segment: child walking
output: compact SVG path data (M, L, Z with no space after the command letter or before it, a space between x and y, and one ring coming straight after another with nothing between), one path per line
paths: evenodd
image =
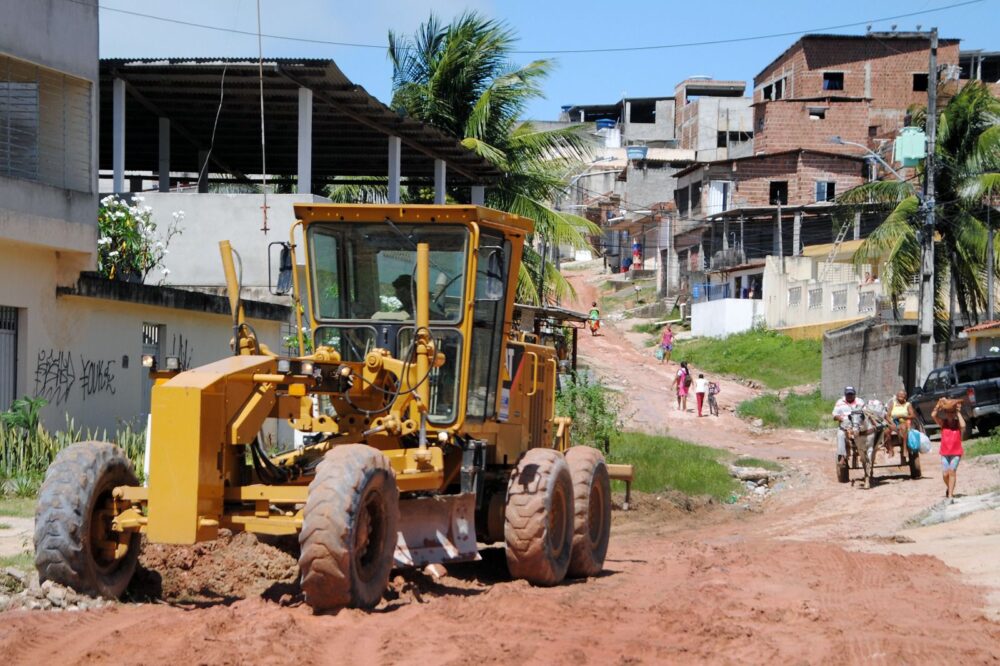
M937 402L932 413L932 418L940 426L940 450L943 478L946 488L945 498L953 498L957 477L957 468L964 452L962 444L962 433L965 428L965 422L960 409L962 401L943 398Z
M709 388L709 382L702 373L699 373L698 378L695 380L694 385L697 407L698 418L704 416L703 411L703 407Z
M719 411L717 399L717 396L720 391L720 385L716 382L709 382L708 387L708 399L709 413L717 417L719 416Z

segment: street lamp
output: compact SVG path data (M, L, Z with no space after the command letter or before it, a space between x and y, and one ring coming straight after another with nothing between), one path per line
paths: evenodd
M918 199L924 222L924 232L920 234L921 246L922 279L920 285L918 320L919 351L916 370L916 379L919 385L933 367L934 359L933 351L934 293L933 287L934 279L933 247L934 239L934 221L933 214L935 204L931 188L927 196L912 185L878 154L862 144L845 140L838 136L834 136L829 139L830 143L859 147L884 166L901 182L908 185L910 189Z

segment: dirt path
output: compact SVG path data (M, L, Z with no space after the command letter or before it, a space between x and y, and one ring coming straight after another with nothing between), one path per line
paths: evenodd
M914 529L906 521L939 501L942 485L935 474L936 456L927 456L928 478L915 482L887 476L871 490L837 484L832 477L830 443L812 432L755 432L726 409L755 392L728 380L722 396L723 416L710 419L673 411L668 388L673 367L658 365L612 325L596 338L581 336L581 354L603 379L623 389L631 415L628 427L661 432L762 457L780 459L790 472L786 488L766 499L760 512L713 505L690 514L651 496L639 496L636 511L616 514L606 570L599 578L545 589L507 580L501 549L486 549L483 562L453 567L438 583L412 572L394 582L393 592L373 614L347 610L331 616L314 616L294 597L294 584L276 583L271 589L234 601L228 587L217 602L204 604L131 604L85 613L9 612L0 617L0 651L6 663L320 663L504 664L813 663L995 663L1000 661L1000 625L987 618L990 570L980 549L995 544L979 533L998 529L979 514L937 527L936 535ZM239 558L221 557L214 573L181 555L163 583L193 593L212 587L211 577L244 565ZM968 492L997 483L997 469L964 461L958 483ZM286 577L288 568L274 558L264 568ZM582 297L589 299L585 275L573 275Z

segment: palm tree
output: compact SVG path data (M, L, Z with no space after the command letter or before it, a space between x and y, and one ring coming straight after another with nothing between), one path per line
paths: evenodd
M542 96L540 83L551 72L553 62L540 59L519 67L509 61L516 35L504 23L469 12L445 26L432 14L411 38L389 32L389 56L394 68L392 108L435 126L461 139L461 143L498 167L504 176L486 191L486 205L534 220L536 232L551 245L570 245L576 248L590 247L586 236L599 233L598 227L584 218L554 209L548 204L566 188L565 174L577 166L588 153L588 143L577 127L541 131L520 117L529 101ZM544 271L545 294L559 298L573 292L568 283L556 269L528 247L519 281L518 298L530 302L538 302L537 281Z
M944 306L945 279L951 282L948 292L967 319L977 319L986 302L985 276L988 270L998 272L997 252L992 266L987 265L987 229L985 224L988 198L1000 192L1000 102L981 82L970 81L940 110L935 155L937 164L935 222L936 243L934 251L936 307L939 337L944 324L953 324L954 308ZM921 250L919 234L925 218L916 189L917 185L911 181L880 181L863 184L845 193L837 200L850 204L881 204L891 208L883 221L862 244L853 257L856 266L886 262L882 279L894 301L898 300L921 272ZM915 109L912 116L917 126L925 125L925 109ZM915 178L923 177L923 169L919 167Z

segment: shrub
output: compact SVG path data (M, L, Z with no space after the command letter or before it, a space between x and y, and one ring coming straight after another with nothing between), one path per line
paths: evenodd
M832 402L824 399L818 389L808 394L789 393L783 400L777 394L765 394L743 402L737 408L738 415L744 418L760 418L766 426L775 427L814 430L833 427L832 413Z
M159 269L165 279L170 273L163 263L169 251L168 246L172 238L181 232L178 226L184 216L183 210L172 213L173 220L160 241L156 239L157 225L151 220L152 210L149 206L141 206L143 198L135 195L132 205L115 195L110 195L101 199L98 214L98 272L108 279L136 282L144 282L152 269Z
M574 444L586 444L605 450L613 434L619 431L621 427L620 418L621 400L606 388L592 381L584 373L574 373L571 379L562 385L556 399L556 413L561 416L567 416L573 419L571 434Z

